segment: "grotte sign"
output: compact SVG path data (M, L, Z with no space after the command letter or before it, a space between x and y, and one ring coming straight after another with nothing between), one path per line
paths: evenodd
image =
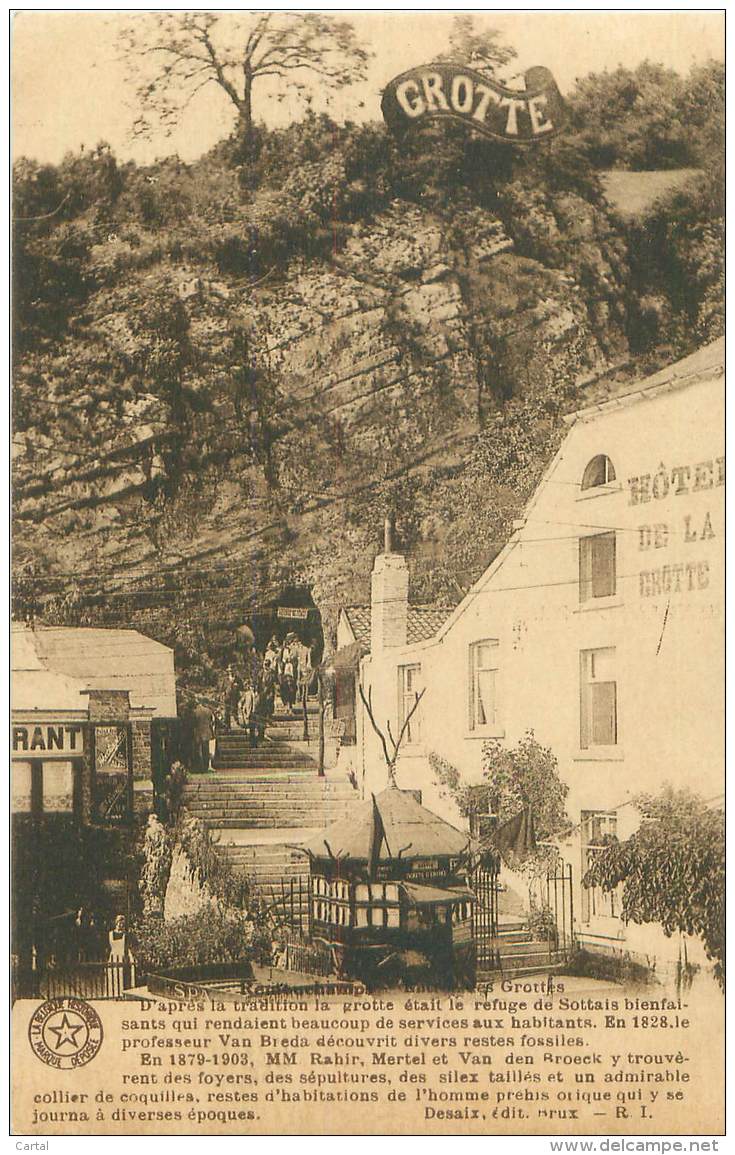
M400 135L433 119L454 119L490 139L511 144L528 144L551 137L564 123L564 103L551 71L540 66L526 70L524 90L509 89L466 66L443 62L416 67L393 79L384 90L381 106L386 123L395 134Z

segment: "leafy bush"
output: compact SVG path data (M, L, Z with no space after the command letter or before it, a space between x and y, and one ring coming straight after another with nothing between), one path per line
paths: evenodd
M461 813L468 817L472 812L497 814L500 823L508 821L525 808L532 810L537 840L544 841L567 830L570 824L566 814L565 801L569 787L559 777L557 760L550 748L542 747L530 729L514 748L505 748L495 738L483 744L483 774L481 783L470 785L463 782L459 771L444 759L434 753L429 756L430 764L439 781L456 801Z
M132 929L140 965L145 969L154 971L159 968L191 966L252 960L266 962L270 958L271 941L270 934L243 911L226 910L218 904L202 907L197 913L166 922L156 917L141 918Z
M571 975L619 983L625 986L646 985L656 982L655 972L651 968L633 960L627 952L611 955L594 953L578 948L573 953L565 972Z
M549 907L532 904L525 916L525 924L534 939L541 941L546 941L556 944L558 937L558 932L553 913Z
M697 936L702 940L708 958L714 961L714 975L724 987L725 949L725 835L724 812L708 807L700 797L687 790L675 791L669 787L659 796L642 795L636 800L642 819L639 830L625 841L609 843L597 856L582 880L585 887L598 886L608 892L623 883L621 918L626 922L659 923L668 937L676 933Z

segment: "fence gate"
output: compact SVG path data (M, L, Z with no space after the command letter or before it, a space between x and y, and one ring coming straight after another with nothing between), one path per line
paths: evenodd
M286 876L269 886L260 888L258 894L266 914L274 926L308 937L311 931L311 876Z
M477 968L488 969L497 966L498 901L499 870L479 867L474 872L471 879L471 888L476 896L473 905L472 930L475 943Z
M558 951L569 954L573 943L573 925L574 913L573 909L572 866L560 860L547 874L545 884L545 903L553 918L556 928L556 946Z

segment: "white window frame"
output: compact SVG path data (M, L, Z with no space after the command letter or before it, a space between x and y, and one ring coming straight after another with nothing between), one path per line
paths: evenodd
M592 604L602 604L617 596L618 591L617 574L617 536L615 530L607 530L602 532L580 536L578 540L579 584L579 595L580 605L585 606ZM612 541L612 590L603 594L594 594L594 588L595 574L593 569L594 543L599 542L603 539Z
M580 490L585 493L596 490L602 491L616 482L617 479L615 467L609 455L604 453L597 453L590 458L585 466L580 483ZM604 476L603 480L594 484L590 484L585 486L584 481L586 475L592 464L600 458L604 458Z
M603 851L604 847L593 831L593 823L598 822L600 837L606 834L617 834L617 811L593 811L582 811L581 835L582 847L582 872L583 876L592 864L594 857ZM605 891L600 887L583 888L583 922L588 924L599 918L612 918L619 919L622 902L622 883L611 891Z
M580 650L580 750L600 751L617 749L620 741L619 705L616 646ZM594 741L593 690L594 685L612 685L614 690L613 742L603 742ZM614 677L596 676L596 664L605 658L612 663Z
M470 643L468 655L469 672L468 697L468 722L470 733L489 733L497 730L499 725L498 696L499 646L498 639L487 638ZM494 673L493 684L493 717L488 719L483 702L484 721L480 720L478 707L482 700L479 691L479 673ZM489 647L492 664L480 665L477 658L485 647Z
M399 733L408 714L415 704L417 694L420 694L422 688L420 684L422 668L420 663L409 663L398 666L398 708L397 712L398 724L396 738ZM420 743L422 727L421 722L421 705L419 705L409 722L404 737L404 746L414 746ZM416 676L417 684L408 689L406 685L406 680L409 673Z

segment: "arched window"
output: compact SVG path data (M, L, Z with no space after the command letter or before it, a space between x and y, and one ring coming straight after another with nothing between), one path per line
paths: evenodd
M616 480L615 470L612 461L605 454L600 454L591 459L584 471L580 489L585 490L608 484Z

